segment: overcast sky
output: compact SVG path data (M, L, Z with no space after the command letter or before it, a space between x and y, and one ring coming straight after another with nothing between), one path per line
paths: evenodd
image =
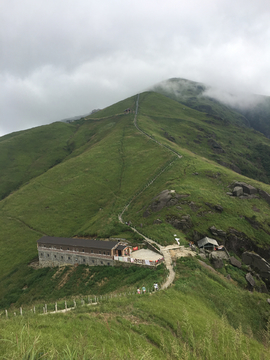
M95 108L102 108L144 90L158 82L173 77L180 77L234 90L242 90L270 96L270 0L166 0L0 0L0 136L15 131L53 122L65 118L88 113Z

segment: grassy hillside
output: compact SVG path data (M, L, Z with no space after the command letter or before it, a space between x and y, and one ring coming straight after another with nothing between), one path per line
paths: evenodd
M0 166L1 170L0 177L0 199L4 198L13 191L16 190L31 179L45 172L50 168L62 162L70 153L69 145L72 137L76 131L77 126L61 123L55 123L53 124L11 134L0 138Z
M182 245L206 235L211 236L210 227L214 226L226 234L216 238L238 257L245 249L257 251L269 260L270 237L269 206L261 196L244 200L226 195L235 180L242 181L270 193L270 171L268 159L269 140L258 132L247 127L240 115L222 108L222 117L193 108L156 92L146 92L140 95L137 123L138 127L134 126L135 96L113 105L88 117L69 124L57 123L0 138L0 171L3 185L0 206L0 308L15 308L22 304L31 305L80 295L118 293L157 281L161 283L168 273L163 266L157 270L134 268L125 269L109 268L66 267L61 269L34 269L27 265L37 257L36 241L43 235L68 237L81 236L98 238L123 237L133 243L141 240L129 227L120 223L118 217L128 203L128 208L123 214L124 221L129 221L145 235L164 245L176 243L173 235L177 234ZM1 317L6 330L1 332L0 350L15 360L34 343L36 334L40 335L33 350L50 358L105 358L110 353L110 357L137 359L145 348L145 358L222 359L224 354L228 354L227 358L268 358L269 334L266 330L269 312L265 294L247 293L245 276L247 269L236 270L229 264L217 274L207 273L194 258L176 262L177 278L173 289L153 295L120 299L117 307L114 299L95 308L81 308L72 314L43 318L42 323L29 316L27 332L20 330L24 323L23 319L5 320ZM78 330L77 342L73 339L66 348L66 338L71 338L64 332L55 342L55 329L62 329L70 320ZM159 195L166 189L172 191L172 202L158 210L155 206ZM97 332L100 339L89 348L82 345ZM241 245L232 244L230 236L232 230L241 236ZM188 219L185 227L174 226L184 218ZM21 336L20 345L11 333ZM126 108L131 108L131 114L123 114ZM228 274L236 282L225 280ZM45 329L52 332L45 338ZM111 340L105 341L109 334Z
M270 354L269 341L269 331L266 316L269 312L265 294L252 294L238 288L231 282L201 267L196 259L178 259L177 266L177 279L174 286L168 290L146 295L131 295L104 300L98 306L78 306L77 310L65 314L49 315L28 315L6 318L1 315L0 346L1 354L8 359L36 358L61 359L196 359L268 359Z
M150 92L141 97L139 118L145 131L149 133L155 132L155 136L158 140L162 138L171 145L176 144L183 148L188 149L197 154L206 157L248 177L268 183L270 183L270 149L269 140L260 133L248 127L237 125L237 121L226 121L226 118L222 118L208 113L202 112L189 108L182 104L158 94Z
M143 224L143 232L166 244L172 241L175 230L166 220L170 217L180 217L184 215L190 215L192 222L192 228L181 237L191 239L194 231L210 236L209 227L213 225L226 231L230 228L234 228L241 232L245 232L258 246L264 246L268 247L270 243L268 217L269 205L263 200L259 198L246 200L229 197L225 194L229 191L228 187L236 180L246 182L258 188L269 191L269 187L255 180L247 178L227 169L212 160L217 160L217 156L207 145L207 140L215 130L215 138L226 151L222 156L225 161L229 154L237 154L241 161L246 161L241 152L248 149L247 142L243 141L239 135L233 131L236 127L232 125L228 128L218 123L209 125L205 123L206 115L190 109L154 93L145 93L140 99L140 112L138 118L138 123L140 127L158 141L176 150L183 155L182 159L175 162L174 166L160 177L153 186L148 189L137 199L131 205L126 215L127 219L131 217L136 225ZM145 218L143 214L154 198L165 189L174 189L176 193L189 195L188 199L184 199L181 209L177 206L166 208ZM253 137L249 143L262 141L268 145L269 141L258 133L254 133ZM224 210L221 215L218 211L212 211L206 203L217 204L222 206ZM257 231L247 219L254 217L263 226ZM200 143L191 140L198 138L198 134L209 134L200 137ZM163 220L162 224L153 224L157 218ZM254 166L250 164L253 174L257 172ZM250 137L252 130L244 129ZM174 138L169 140L168 135Z
M245 126L249 125L249 120L238 111L212 97L208 96L205 92L212 87L200 83L184 79L177 78L173 78L158 84L153 87L153 91L157 92L183 104L189 107L198 111L206 113L213 116L216 116L225 123L230 123L241 126Z
M31 271L27 268L26 264L37 255L36 242L43 234L54 236L92 236L96 237L123 236L133 241L134 237L127 226L119 224L117 217L129 198L141 188L162 165L172 158L171 154L138 133L132 123L133 115L120 116L116 115L99 121L85 121L81 124L73 137L74 149L69 158L21 187L16 193L10 195L0 202L0 222L2 223L0 240L2 249L10 249L1 253L2 259L0 269L3 277L0 283L1 293L4 299L11 291L19 296L22 292L24 278L31 275ZM14 270L22 267L26 267L24 272ZM86 135L90 139L85 143ZM17 284L14 290L14 283Z
M141 232L163 244L174 243L174 235L176 231L184 244L193 238L194 234L209 235L209 227L213 225L227 232L232 228L244 233L258 248L268 248L270 241L268 215L268 204L260 198L243 200L227 197L228 186L235 180L242 180L269 192L269 187L254 180L247 179L217 164L220 159L227 161L233 156L243 161L243 151L249 151L257 143L267 147L269 141L265 138L249 129L242 128L246 135L252 137L248 144L239 133L239 128L233 124L225 125L215 118L210 118L206 114L189 108L157 93L148 92L140 95L138 122L139 127L159 142L183 155L182 159L177 158L171 166L157 178L151 186L140 192L171 160L176 159L174 154L137 130L133 123L134 114L123 115L123 110L127 108L135 109L135 96L94 114L87 120L80 120L70 124L58 123L23 132L18 135L25 143L38 144L30 140L45 131L55 134L56 128L65 129L69 134L69 155L63 151L64 157L60 163L48 169L42 167L39 175L26 182L15 192L0 202L0 211L2 260L0 266L3 277L0 286L4 304L10 291L15 294L12 299L17 301L22 294L23 278L31 278L31 272L26 264L37 255L36 240L44 234L52 236L87 236L98 237L121 236L135 242L135 237L128 227L119 223L118 215L129 201L133 199L128 210L124 215L125 220L140 228ZM180 206L166 207L157 213L153 212L146 218L143 214L154 198L166 188L189 196ZM190 215L191 225L188 230L175 229L170 220ZM217 155L208 144L208 139L215 139L226 152ZM58 153L58 140L51 145L52 140L48 135L50 147L55 158ZM207 204L220 205L225 209L222 214L211 210ZM263 174L263 170L248 162L253 174L258 173ZM248 220L255 217L261 227L255 229ZM46 143L44 136L44 141L35 153L41 152ZM30 150L22 153L26 157L32 154ZM9 137L0 142L4 146ZM153 224L157 218L163 223ZM26 268L21 272L15 270L20 268ZM7 176L11 176L7 168Z
M152 87L154 91L173 99L192 108L218 117L228 123L232 123L241 126L248 126L262 133L268 138L270 137L270 124L269 120L270 116L270 97L261 95L247 93L244 91L237 93L232 93L217 87L213 87L208 85L180 78L173 78L162 82Z

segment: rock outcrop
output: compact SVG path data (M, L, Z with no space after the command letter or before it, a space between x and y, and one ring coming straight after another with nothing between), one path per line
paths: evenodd
M252 288L255 286L255 281L251 273L247 273L245 277L247 281Z
M208 229L211 231L212 235L224 238L226 237L226 232L220 229L218 229L214 226L213 226Z
M193 227L192 221L191 220L190 215L184 215L180 217L174 216L168 216L166 220L169 223L175 228L184 231L182 232L186 232Z
M259 188L259 193L264 200L266 200L266 201L270 206L270 195L266 192L264 190L260 190Z
M187 194L178 194L173 190L163 190L159 195L154 198L153 199L151 203L143 214L144 217L148 217L151 213L152 212L157 212L161 210L165 207L170 207L175 205L178 204L181 199L190 196Z
M232 193L234 194L232 195L238 197L243 194L243 188L240 186L235 186L233 189Z
M213 266L215 269L219 269L223 267L224 265L222 259L218 258L212 258L211 261L213 265Z
M263 278L270 280L270 264L263 258L259 255L255 253L248 252L244 252L242 255L242 260L246 265L250 265L252 269L253 269Z
M215 140L211 139L208 140L208 145L211 147L214 152L219 153L223 153L225 152L223 148L222 148L220 144L218 144Z
M256 195L258 191L257 190L256 188L251 185L247 184L244 182L235 181L231 186L230 186L232 190L231 193L227 193L228 195L232 195L236 197L245 198L252 198L257 197ZM270 200L270 195L269 198Z
M229 258L231 259L229 259L231 264L232 265L238 268L241 268L242 264L241 266L241 262L234 257L233 256Z
M221 205L217 204L212 204L208 202L205 202L205 206L206 205L213 210L218 212L221 213L223 212L223 207Z

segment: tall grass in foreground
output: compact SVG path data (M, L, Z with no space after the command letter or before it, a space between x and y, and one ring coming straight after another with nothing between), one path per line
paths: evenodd
M266 360L270 358L270 324L262 333L263 344L255 340L251 331L247 334L243 333L241 325L236 329L232 328L225 317L212 321L208 320L202 325L200 334L197 333L189 319L193 315L185 309L182 310L182 320L177 322L177 331L171 331L166 324L158 324L155 319L147 320L129 315L124 307L129 304L124 300L119 305L123 313L118 311L118 315L111 312L104 312L112 306L117 305L113 302L107 306L91 311L86 307L82 307L71 314L44 316L39 317L17 318L10 320L2 319L0 334L0 359L27 360L37 360L41 359L52 360L56 359L67 360L106 359L150 359L217 360L236 360L243 359Z

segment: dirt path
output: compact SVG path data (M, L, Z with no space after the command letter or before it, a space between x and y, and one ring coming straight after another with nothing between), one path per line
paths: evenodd
M161 289L165 289L169 287L172 283L174 281L175 275L172 264L172 260L170 252L170 246L166 247L162 246L153 240L148 238L142 234L135 228L131 227L132 230L137 233L144 238L145 241L155 246L160 252L163 256L165 265L169 272L166 282L162 284ZM137 123L137 119L139 102L139 93L138 95L136 105L134 120L134 125L138 131L142 133L142 134L158 144L159 145L165 148L172 153L177 156L174 160L164 167L158 175L153 179L148 184L140 193L133 197L130 201L124 208L122 212L118 216L119 221L124 224L122 217L124 213L128 208L131 202L138 196L156 180L177 158L182 158L182 156L173 150L169 147L160 143L148 134L138 127Z

